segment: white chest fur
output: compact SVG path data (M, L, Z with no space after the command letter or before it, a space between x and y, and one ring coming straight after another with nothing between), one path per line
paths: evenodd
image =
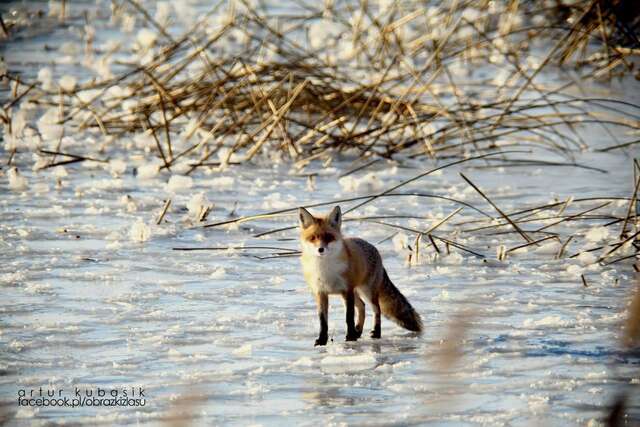
M303 260L303 268L308 284L314 293L326 293L330 294L341 293L347 290L347 284L343 276L347 268L347 262L336 256L311 256L305 256Z

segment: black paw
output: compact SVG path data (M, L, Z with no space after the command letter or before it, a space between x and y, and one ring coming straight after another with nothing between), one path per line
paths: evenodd
M357 338L360 338L362 335L362 328L357 328L356 326L356 333L355 333Z
M321 336L316 339L314 346L323 346L327 344L328 338L327 336Z
M381 331L379 330L375 330L375 329L370 332L370 334L371 338L378 339L382 338L381 337Z
M345 338L347 342L348 341L357 341L361 334L357 333L357 331L349 331Z

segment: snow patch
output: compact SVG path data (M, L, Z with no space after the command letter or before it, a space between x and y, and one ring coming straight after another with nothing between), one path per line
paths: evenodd
M557 327L567 327L569 324L569 322L561 317L562 316L547 316L541 319L536 320L530 319L526 319L523 323L524 328L534 328Z
M373 369L377 361L373 354L345 354L343 355L331 355L323 358L320 363L323 370L327 372L336 373L344 373L356 371Z
M193 180L191 177L179 175L172 175L167 184L167 190L174 193L191 188L193 185Z
M610 235L609 231L605 226L601 226L591 228L585 235L585 238L592 243L596 243L606 239Z
M144 242L150 239L151 235L151 228L140 219L138 219L134 225L130 229L129 235L132 241L137 242Z

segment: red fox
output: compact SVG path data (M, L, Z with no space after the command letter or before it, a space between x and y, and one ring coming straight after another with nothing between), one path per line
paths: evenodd
M328 294L342 294L346 305L347 341L355 341L361 336L365 319L365 306L363 298L372 305L375 316L374 328L371 332L371 338L381 338L381 313L401 326L411 331L421 333L423 326L420 316L392 282L383 266L381 256L375 247L364 240L357 238L343 238L341 231L341 221L342 217L340 207L336 206L325 218L314 217L305 208L299 208L299 217L301 233L302 254L301 258L305 280L315 295L320 323L320 333L314 345L326 345L328 338ZM358 312L357 324L354 324L354 305Z

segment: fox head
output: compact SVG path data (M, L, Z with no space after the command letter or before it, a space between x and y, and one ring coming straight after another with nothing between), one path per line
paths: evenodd
M340 253L343 247L342 235L340 230L342 217L340 207L336 206L326 217L315 217L302 207L298 210L301 233L302 250L304 254L312 255L322 257L336 255Z

